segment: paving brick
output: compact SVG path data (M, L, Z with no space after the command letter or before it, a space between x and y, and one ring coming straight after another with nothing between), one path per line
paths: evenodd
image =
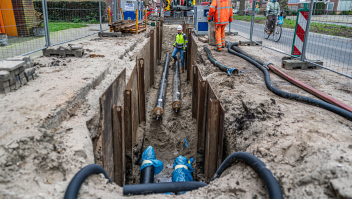
M239 41L239 45L242 46L255 46L263 43L261 42L263 41L250 42L252 41Z
M10 81L4 81L0 82L0 89L3 89L10 86Z
M102 37L121 37L122 36L122 32L101 32L97 34L99 35L97 36Z
M21 78L20 81L22 86L27 84L27 78L25 77Z
M19 74L19 78L21 79L25 77L24 71L20 73Z
M35 68L27 68L27 70L26 68L24 72L26 77L28 77L34 74L35 72Z
M72 56L77 57L81 57L84 53L84 49L76 49L78 50L73 49L69 46L67 47L52 47L45 49L43 49L43 55L46 56L50 56L54 55L63 57Z
M0 61L0 70L10 71L10 72L15 70L19 68L24 66L25 64L25 62L23 61L11 61L4 60Z
M16 76L15 89L19 89L21 85L19 76L18 75Z
M11 87L7 87L5 88L0 88L0 94L5 94L11 91L10 88Z
M12 85L11 84L10 89L11 93L13 91L15 91L16 87L15 83L14 85Z
M36 73L33 74L33 79L34 79L38 78L38 74Z
M12 77L9 79L10 83L10 85L14 85L16 81L16 77L14 77L16 76Z
M288 70L300 69L304 70L311 69L321 69L321 67L315 65L310 63L299 61L301 60L295 59L287 59L282 61L282 67ZM319 60L308 60L316 64L323 65L323 62Z
M14 75L18 75L20 73L24 71L24 66L22 66L18 68L13 71Z
M33 80L33 75L28 76L26 77L27 79L27 81L29 81Z
M1 70L0 73L0 81L5 81L9 80L11 76L10 77L10 72L3 70Z

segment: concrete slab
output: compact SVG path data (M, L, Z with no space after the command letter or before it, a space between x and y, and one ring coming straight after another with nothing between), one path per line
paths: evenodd
M315 65L310 63L304 62L300 61L302 60L294 59L287 59L282 61L282 67L288 70L301 69L305 70L310 69L321 69L321 67ZM323 65L323 61L317 60L308 60L311 62L321 65Z
M238 32L225 32L226 37L227 36L232 35L238 35Z
M257 43L249 41L239 41L239 45L242 46L255 46L263 43L261 42L263 41L256 41ZM257 44L258 43L260 44Z
M97 34L99 35L97 36L102 37L121 37L122 36L122 32L101 32Z
M215 29L215 22L213 21L209 23L208 24L208 35L209 45L214 46L216 46Z
M4 61L0 61L0 70L2 70L9 71L9 72L13 71L22 66L24 66L25 62L23 61L12 61L2 60Z
M65 57L69 56L80 57L84 54L84 49L80 49L76 50L72 49L73 48L69 46L67 47L53 47L45 49L43 49L43 55L46 56L58 56Z

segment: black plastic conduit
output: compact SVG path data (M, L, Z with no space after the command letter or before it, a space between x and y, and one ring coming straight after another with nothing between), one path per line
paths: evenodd
M228 75L231 75L234 71L235 73L236 74L237 74L241 72L242 72L235 68L230 68L223 64L222 64L215 59L214 58L212 55L211 51L208 49L206 45L203 46L203 47L205 51L206 52L208 57L212 64L213 64L219 68L223 71L227 72Z
M79 190L82 184L86 178L93 174L98 174L103 173L105 177L106 178L110 181L108 182L112 182L112 181L109 177L104 169L99 165L95 164L90 164L92 165L89 165L80 170L73 178L69 184L66 190L65 194L64 199L73 199L77 198Z
M157 183L145 184L129 185L125 185L123 188L123 195L127 196L128 195L141 195L146 194L161 193L174 192L174 193L186 191L190 191L209 185L205 183L197 181L190 181L186 182L175 182Z
M225 159L216 172L214 176L211 180L212 181L220 177L222 173L234 163L239 160L243 161L244 162L253 168L256 172L263 180L268 190L270 198L273 199L283 199L283 197L281 189L276 179L273 175L272 173L266 166L263 162L253 155L249 153L245 152L237 152L233 153Z
M262 65L250 58L244 55L233 50L232 51L232 46L235 44L230 44L228 48L228 51L233 54L238 56L246 60L254 65L261 70L264 74L264 78L267 88L275 94L281 97L294 100L312 105L323 108L330 111L335 113L347 119L352 120L352 113L343 109L323 101L318 100L311 98L299 95L286 92L279 89L275 87L271 84L270 77L268 70L262 66Z
M154 183L154 169L155 169L153 165L146 167L145 168L141 170L140 175L140 184L143 184Z
M220 166L211 180L212 181L220 177L223 172L234 163L237 161L243 161L253 168L258 174L262 178L266 185L271 199L283 199L281 189L277 181L269 169L267 169L264 163L256 157L249 153L243 152L236 152L228 156ZM125 185L123 188L123 195L137 195L157 193L161 193L174 192L174 193L186 191L191 191L207 185L206 183L194 181L187 182L181 182L159 183L142 184L132 185ZM103 168L98 165L89 165L77 173L70 183L66 191L65 195L65 199L73 199L77 198L78 192L80 187L83 182L89 175L93 174L104 173L105 177L111 181L107 175ZM87 168L91 170L87 173ZM81 173L85 173L85 175L81 175Z

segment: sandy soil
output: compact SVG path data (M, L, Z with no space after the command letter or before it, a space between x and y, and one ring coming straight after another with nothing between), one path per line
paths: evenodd
M38 63L39 78L15 92L0 96L0 196L4 198L62 198L70 180L81 168L100 160L99 141L99 97L125 66L127 70L127 79L133 67L138 50L145 44L144 34L120 38L108 38L89 40L80 43L92 53L105 55L105 58L76 58L56 59L43 57L33 60ZM253 154L264 162L278 180L286 198L352 198L352 122L323 109L281 98L272 93L266 88L261 71L242 59L224 51L220 53L213 51L214 47L210 47L216 60L231 67L235 67L245 72L245 74L228 76L210 63L202 47L204 43L198 42L200 57L196 60L203 76L210 82L226 111L225 131L225 140L226 156L236 151L245 151ZM156 85L149 90L147 98L147 123L140 125L138 139L141 152L150 144L155 148L157 158L164 161L164 171L156 177L158 181L168 180L172 171L170 166L179 154L190 158L195 150L195 120L191 120L190 102L191 98L191 90L183 73L181 87L183 108L178 115L171 110L171 102L173 71L169 73L165 112L162 120L156 121L151 111L154 107L163 64L162 62L156 69ZM179 196L176 198L269 198L264 183L250 167L241 162L234 165L208 186ZM324 70L292 71L282 70L286 73L352 106L352 81ZM115 184L111 184L101 175L95 175L88 178L81 187L79 198L122 198L122 188ZM280 67L282 55L260 47L240 47L245 51ZM271 73L272 84L282 90L307 96L312 96ZM171 45L173 41L166 36L164 40L162 61L166 52L171 52ZM117 58L131 45L137 41L137 46L122 59ZM161 198L176 197L157 194L143 197L146 198ZM174 34L165 24L164 36ZM226 40L239 41L240 37L230 36ZM189 148L185 147L183 138L187 139ZM138 196L131 198L142 198Z

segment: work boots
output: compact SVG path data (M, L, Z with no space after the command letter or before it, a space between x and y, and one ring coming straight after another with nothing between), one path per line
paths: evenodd
M180 74L181 72L181 74L184 73L184 67L181 66Z
M174 65L175 65L177 60L177 56L175 59L174 57L173 64Z

